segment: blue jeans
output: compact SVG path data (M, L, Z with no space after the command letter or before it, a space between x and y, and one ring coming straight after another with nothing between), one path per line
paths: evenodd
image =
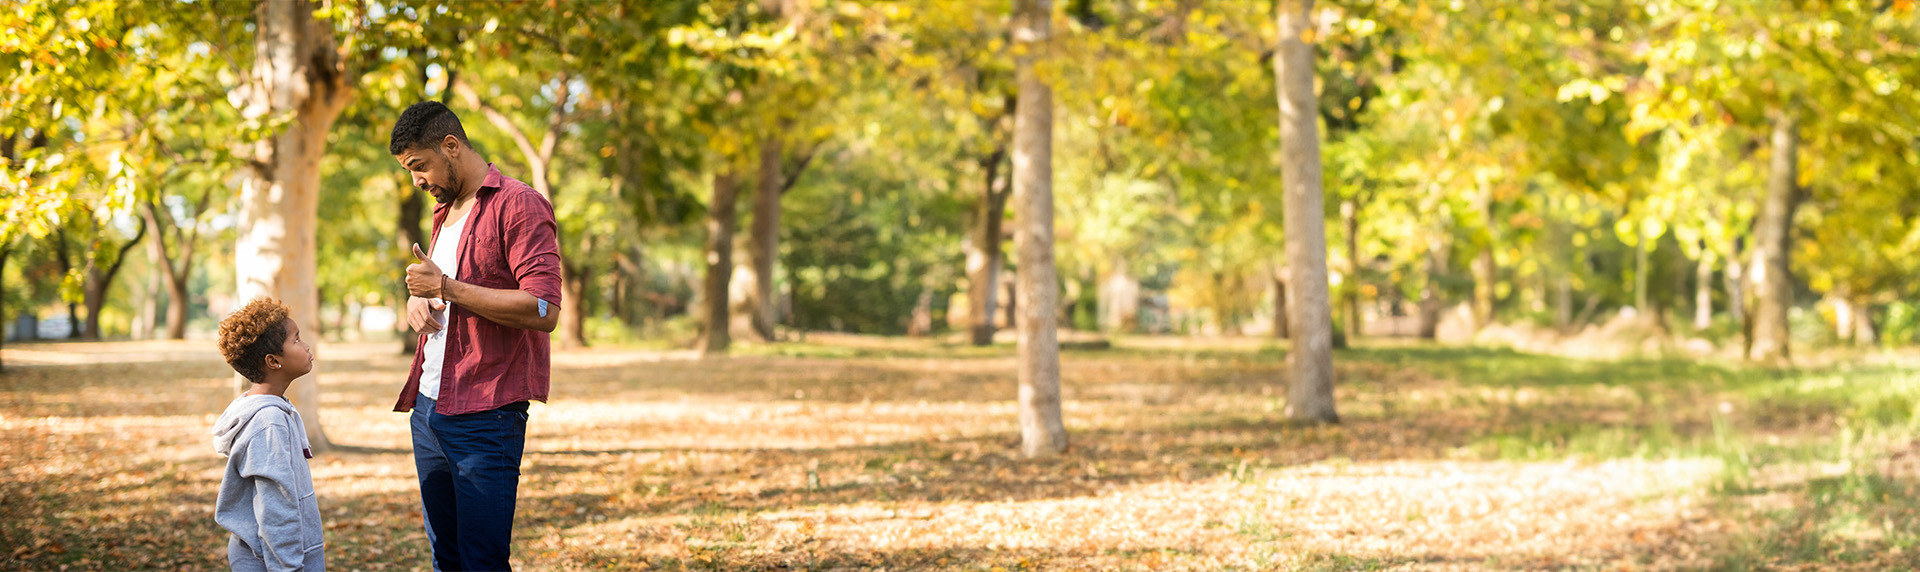
M510 543L528 415L526 402L518 402L493 410L450 416L434 413L435 400L420 395L410 416L415 461L421 492L423 517L436 571L486 571L509 570Z

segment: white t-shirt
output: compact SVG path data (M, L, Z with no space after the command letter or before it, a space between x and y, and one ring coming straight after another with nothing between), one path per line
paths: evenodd
M436 298L446 305L442 310L434 313L434 317L442 324L442 329L429 335L422 348L423 358L419 392L432 399L438 400L444 366L446 339L452 305ZM466 216L443 228L429 256L449 278L458 279L459 275L457 248L463 237L465 218L471 214L471 208Z

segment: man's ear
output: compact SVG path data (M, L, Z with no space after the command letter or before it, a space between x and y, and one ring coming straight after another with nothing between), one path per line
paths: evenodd
M444 137L442 143L442 149L444 154L450 159L457 159L461 150L462 145L459 139L453 135L449 134Z

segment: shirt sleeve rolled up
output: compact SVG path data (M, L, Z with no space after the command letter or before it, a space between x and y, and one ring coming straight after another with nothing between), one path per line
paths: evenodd
M501 212L504 232L503 241L506 246L507 262L521 290L554 305L562 304L560 262L557 241L557 227L552 206L545 198L534 192L504 193Z

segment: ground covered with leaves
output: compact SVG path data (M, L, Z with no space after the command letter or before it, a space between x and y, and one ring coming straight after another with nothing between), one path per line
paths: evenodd
M1789 372L1671 360L1584 361L1488 349L1382 344L1337 353L1341 425L1302 428L1284 422L1285 355L1267 340L1123 339L1113 349L1068 352L1062 363L1071 451L1050 460L1019 459L1011 348L959 348L929 341L815 335L803 343L744 347L732 358L702 361L682 353L598 347L554 356L553 403L533 405L513 550L519 568L539 570L1449 570L1910 569L1920 565L1920 445L1920 368L1899 355L1877 355ZM206 570L224 567L225 535L210 515L224 461L212 452L209 427L233 395L231 375L207 341L8 345L0 381L0 570ZM324 425L341 449L312 461L327 528L329 566L337 570L428 569L405 415L389 411L409 361L394 345L321 344Z

